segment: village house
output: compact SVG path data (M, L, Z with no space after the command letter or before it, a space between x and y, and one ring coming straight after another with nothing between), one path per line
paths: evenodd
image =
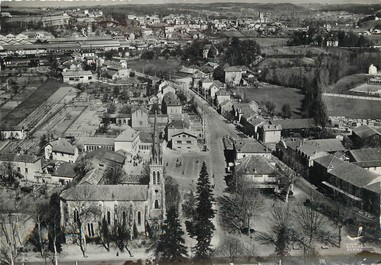
M65 185L71 183L79 174L80 173L76 170L78 166L78 165L74 163L67 162L59 163L61 162L53 164L51 163L45 165L42 169L43 173L39 176L37 176L37 180L39 183L43 183L56 184Z
M102 148L108 149L114 151L114 138L104 137L80 137L77 143L78 146L82 147L82 151L87 152L93 151Z
M237 175L242 176L246 180L255 184L255 187L261 189L273 189L273 190L277 189L279 183L278 182L279 177L276 169L275 164L270 158L262 156L249 156L237 161L235 166L234 171Z
M310 133L318 128L314 119L310 118L305 118L307 119L296 119L276 120L272 121L272 124L276 125L280 125L282 129L282 137L295 137L299 136L304 137L308 137Z
M22 126L10 126L0 125L0 140L13 139L17 139L22 140L20 139L25 139L27 135L27 130Z
M164 95L161 107L162 107L162 112L163 114L174 115L178 115L182 114L182 105L180 101L174 93L170 92L169 92Z
M261 156L269 158L271 158L271 151L266 147L261 144L256 140L249 138L244 138L240 139L237 139L233 140L235 156L235 159L239 160L240 159L250 156Z
M230 101L231 95L229 91L225 90L220 90L215 93L215 103L217 106L221 104L221 103L226 101ZM223 113L222 111L221 113Z
M31 182L35 182L37 181L37 177L41 174L42 170L41 158L33 155L25 154L8 154L6 155L2 154L4 155L0 155L0 165L4 164L5 163L11 163L13 168L16 171L14 172L19 174L23 177L22 180L24 181Z
M131 127L135 129L144 128L146 128L150 126L149 123L149 111L143 106L142 106L133 110L131 116Z
M106 72L107 76L114 80L117 79L128 77L129 77L130 73L130 69L127 68L122 66L123 65L111 65L107 67Z
M91 71L74 71L68 70L63 72L62 71L63 81L65 83L67 83L72 85L85 83L89 83L93 81L94 80L93 75Z
M174 150L192 151L196 151L197 149L197 136L192 133L193 132L187 131L183 131L173 134L171 137L171 148Z
M337 152L344 152L346 149L342 143L339 139L323 139L313 140L295 139L294 138L281 140L276 146L276 152L278 157L284 162L288 165L295 170L299 172L304 172L313 165L313 161L318 158Z
M358 149L350 150L347 152L348 158L349 156L349 161L359 166L377 174L381 174L381 148L366 148L364 149Z
M239 68L235 66L231 66L224 69L225 75L225 83L227 84L234 85L232 86L238 85L241 83L242 75L242 70Z
M380 212L380 201L381 189L380 183L381 179L380 175L362 168L355 164L343 161L340 156L330 154L316 159L313 166L310 170L310 181L322 191L334 200L336 201L340 201L347 205L351 205L359 214L368 218L373 217L366 214L369 213L375 217L375 222L379 224Z
M57 139L57 140L50 142L46 145L44 149L45 157L46 160L52 160L68 162L73 163L77 160L78 156L78 148L69 143L66 139L62 138Z
M352 130L352 134L350 137L357 148L366 147L381 147L381 129L366 125L362 125L358 127L357 127Z
M135 155L138 151L140 139L139 136L139 132L128 126L129 127L125 130L119 135L114 139L115 151L121 151Z
M282 127L281 125L276 125L267 123L260 126L258 131L259 135L259 139L265 144L273 143L274 144L278 143L281 139L281 135Z

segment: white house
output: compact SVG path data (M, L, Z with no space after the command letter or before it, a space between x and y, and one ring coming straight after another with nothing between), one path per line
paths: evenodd
M77 147L70 144L67 140L63 138L59 138L58 140L51 142L46 145L44 149L45 153L45 159L50 160L54 160L68 162L74 163L77 160L78 156L78 149Z
M72 84L89 83L93 81L94 80L93 75L91 71L67 71L62 73L64 83Z
M140 140L139 136L139 132L128 126L128 128L122 132L119 136L115 138L114 142L116 151L121 150L132 154L136 154L138 150Z

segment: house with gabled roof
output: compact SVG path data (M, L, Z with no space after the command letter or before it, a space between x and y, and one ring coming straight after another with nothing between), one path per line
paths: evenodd
M140 128L145 128L150 126L149 123L149 110L143 106L141 106L132 110L131 119L131 127L135 129Z
M66 162L59 162L57 163L51 163L47 164L42 168L43 172L40 176L37 177L39 183L43 183L58 184L65 185L72 182L79 174L77 167L78 165L74 163Z
M269 158L271 157L271 151L266 147L260 143L256 140L251 138L240 138L242 139L237 139L233 140L234 146L235 158L237 159L241 159L250 156L261 156Z
M315 158L314 165L310 170L310 181L326 194L337 201L343 201L352 206L360 210L374 215L376 219L374 221L378 222L380 215L381 176L380 175L362 168L355 164L343 160L340 155L330 154L316 159ZM372 217L363 212L364 216Z
M114 147L114 138L108 137L80 137L78 141L77 140L77 145L82 148L83 151L88 152L103 148L111 150L115 150Z
M315 120L312 118L306 118L304 119L292 119L278 120L274 120L273 119L272 124L277 125L281 125L282 129L282 136L285 137L295 136L298 135L303 137L304 136L308 136L309 132L317 129L318 127L316 124Z
M231 66L224 69L225 75L225 83L228 84L234 85L238 85L241 83L242 75L242 71L239 67L235 66Z
M381 147L381 128L377 128L372 126L364 125L360 125L362 126L357 127L352 130L352 133L351 138L354 143L356 147L360 148L361 147Z
M8 154L0 154L0 166L5 163L10 162L11 162L14 167L15 171L22 176L24 181L35 182L36 182L39 175L41 175L42 171L42 167L41 158L33 155L25 154L19 154L12 153Z
M366 148L364 149L358 149L350 150L347 152L348 158L349 156L349 161L361 167L378 174L381 174L381 148Z
M197 137L194 133L189 130L179 132L172 135L170 145L173 150L190 151L188 152L197 150Z
M70 143L64 138L60 138L56 140L51 142L50 142L46 145L44 149L45 159L50 160L69 162L73 163L77 160L78 156L78 148Z
M115 150L117 151L121 151L132 154L136 154L138 151L139 144L140 140L139 135L139 131L135 130L132 128L128 126L125 130L114 139Z
M182 113L182 105L180 101L177 96L173 93L171 92L169 92L164 95L161 106L162 108L162 113L170 115L181 115Z
M263 189L271 189L275 190L279 184L279 176L275 166L275 162L273 162L270 158L262 156L249 156L237 161L234 168L234 172L248 181L254 183L256 188Z
M321 157L338 152L343 152L347 149L343 145L343 143L338 139L318 139L312 140L296 139L293 138L289 139L284 139L279 142L276 146L276 151L277 155L280 159L291 167L295 170L299 172L303 172L312 166L313 166L314 160Z

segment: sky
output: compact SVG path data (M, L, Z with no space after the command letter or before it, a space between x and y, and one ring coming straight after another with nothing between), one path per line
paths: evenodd
M305 4L309 3L318 4L347 4L351 3L366 4L381 4L381 0L241 0L237 1L231 0L0 0L2 5L17 6L29 6L33 7L42 6L70 6L93 5L99 5L122 4L154 4L177 3L202 3L225 2L235 2L258 3L284 3Z

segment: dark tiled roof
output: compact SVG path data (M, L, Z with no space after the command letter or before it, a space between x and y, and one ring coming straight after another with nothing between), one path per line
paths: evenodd
M54 152L58 152L63 153L70 154L74 155L75 153L76 147L70 144L66 139L62 138L61 138L57 140L49 143L52 147L52 151Z
M71 163L63 163L59 165L58 165L56 169L52 174L53 176L64 177L69 177L73 178L78 174L75 170L77 164Z
M223 70L226 72L241 72L241 69L239 67L235 66L230 66L232 67L228 67Z
M359 137L363 139L370 137L377 134L380 135L381 135L381 133L377 130L374 128L367 125L363 125L353 129L353 133L357 135Z
M124 164L124 162L126 158L127 157L123 155L105 148L101 148L94 151L90 152L85 155L85 159L97 158L103 161L106 160L106 162L114 162L120 164Z
M353 158L353 162L364 162L379 161L377 162L381 163L381 148L365 148L367 149L362 149L350 150L349 152L352 158Z
M61 193L61 197L65 200L72 201L146 201L148 198L148 185L78 185L66 190Z
M253 139L247 138L248 139L244 139L234 140L235 150L236 148L237 152L246 153L269 153L270 151L264 146L257 141Z
M341 163L338 162L333 168L328 171L330 174L351 184L357 187L363 188L369 184L379 176L377 174L353 164L347 162L341 161Z
M189 128L189 124L186 122L182 120L173 120L172 122L168 124L168 128L171 129L182 129Z
M245 175L256 175L254 174L263 175L273 175L277 173L275 167L271 164L271 160L267 158L260 156L247 156L249 157L244 158L238 166L236 171Z
M20 162L29 163L33 163L41 159L37 156L25 154L0 154L0 161L9 161Z

